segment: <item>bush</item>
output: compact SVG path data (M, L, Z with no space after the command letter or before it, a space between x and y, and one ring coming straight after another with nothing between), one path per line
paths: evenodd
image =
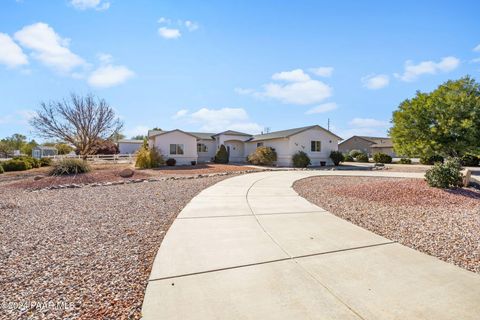
M342 161L347 162L353 162L354 160L354 159L350 154L346 153L342 156L344 156L344 160Z
M474 167L479 166L480 160L480 159L478 156L471 154L465 154L461 159L461 164L464 166L470 166Z
M225 146L222 144L216 154L214 158L214 162L216 163L223 164L227 164L229 161L229 155Z
M50 170L50 175L56 175L54 176L63 175L78 174L90 172L91 168L87 161L78 159L70 159L66 158L55 162L52 167L51 172Z
M166 162L167 166L175 166L176 164L176 159L172 158L168 158Z
M149 149L147 145L143 145L139 150L136 157L135 167L143 169L153 168L157 168L165 164L164 158L160 153L156 147Z
M191 160L191 165L194 166L197 164L197 161L193 160L192 162Z
M365 153L359 150L355 149L353 151L352 149L349 153L349 154L352 158L356 158L359 155Z
M311 164L311 160L310 159L306 153L302 151L298 151L292 156L292 160L294 167L300 168L304 168Z
M461 187L462 183L461 164L459 159L449 159L444 163L436 162L433 167L428 170L425 175L426 180L429 186L434 187L440 188L444 188Z
M40 166L42 167L51 166L52 164L52 159L50 158L45 158L45 157L40 159Z
M344 161L344 157L342 153L338 151L331 151L330 156L335 166L337 166L342 162Z
M151 168L157 168L161 166L165 165L165 161L163 157L159 151L158 148L154 147L153 147L149 149L150 165Z
M412 160L408 158L401 158L399 161L400 164L411 164L412 162Z
M4 170L2 165L0 162L0 174L4 173Z
M442 156L438 155L434 155L432 156L421 156L419 160L421 164L428 165L432 165L436 163L436 162L440 162L443 163L444 159Z
M2 163L3 170L8 172L11 171L23 171L27 170L32 169L31 163L25 160L17 159L12 159Z
M369 162L369 159L367 154L365 153L361 153L359 154L355 157L355 160L358 162L365 162L365 163Z
M269 166L273 165L276 160L277 160L277 156L276 151L272 148L271 147L261 146L262 147L257 147L257 148L253 153L248 156L248 162L255 165L269 165Z
M25 161L29 163L31 168L39 168L41 165L40 160L37 159L30 156L16 156L18 157L13 157L13 160L20 160Z
M383 153L376 153L373 155L373 159L375 163L392 163L392 158L390 155Z

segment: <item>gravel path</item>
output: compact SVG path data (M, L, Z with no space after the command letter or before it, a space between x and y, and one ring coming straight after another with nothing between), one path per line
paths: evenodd
M442 190L428 187L425 181L417 179L380 178L362 177L314 177L297 181L294 185L294 189L305 198L336 215L369 230L405 245L459 266L474 272L480 273L480 191L475 189Z
M225 175L198 179L178 180L102 187L29 192L0 185L0 319L138 319L145 289L153 260L165 233L178 213L192 197L205 188L225 178Z

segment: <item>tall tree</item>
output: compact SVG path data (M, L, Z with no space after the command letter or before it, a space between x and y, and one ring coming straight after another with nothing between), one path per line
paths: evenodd
M122 129L123 124L115 115L113 108L103 99L98 99L92 95L82 96L72 94L70 100L52 101L48 103L43 102L40 109L32 119L30 123L41 137L48 138L58 139L69 143L76 147L77 153L85 157L90 154L94 153L97 141L111 139Z
M471 152L480 153L480 85L472 78L467 76L455 81L449 80L430 93L417 92L415 98L404 100L393 114L393 127L389 130L393 141L395 151L399 154L410 156L429 156L437 154L444 156L459 156Z

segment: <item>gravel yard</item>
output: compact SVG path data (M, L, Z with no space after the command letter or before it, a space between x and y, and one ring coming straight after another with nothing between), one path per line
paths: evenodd
M353 223L385 237L471 271L480 273L480 191L472 188L453 190L443 190L429 187L424 180L417 179L381 178L359 177L314 177L297 181L294 185L294 189L305 198L336 215Z
M5 183L0 184L0 304L0 319L139 319L145 289L153 260L166 231L178 213L192 197L205 188L227 177L218 176L195 179L176 180L97 187L30 192L10 187Z

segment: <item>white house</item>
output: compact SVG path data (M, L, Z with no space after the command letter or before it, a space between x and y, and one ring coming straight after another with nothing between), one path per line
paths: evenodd
M340 137L318 125L304 127L255 135L230 130L219 133L186 132L178 129L168 131L150 130L148 133L149 147L156 146L166 158L175 158L179 165L189 164L193 161L202 162L212 161L215 154L222 144L226 147L229 154L230 163L239 163L246 162L246 157L253 152L260 146L266 146L274 148L277 153L277 166L292 166L292 156L298 151L304 151L310 158L313 166L318 166L322 163L331 164L330 151L338 151L338 142L342 140Z
M122 154L133 154L137 152L143 144L143 140L142 140L123 139L118 141L119 153Z

